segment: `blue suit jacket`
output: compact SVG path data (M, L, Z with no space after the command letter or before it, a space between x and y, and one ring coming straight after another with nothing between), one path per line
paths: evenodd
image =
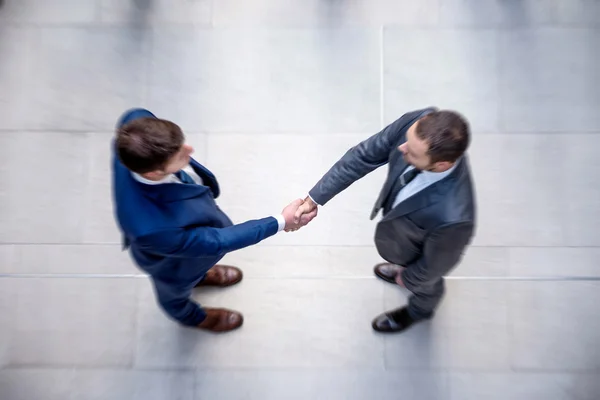
M207 169L192 159L191 166L204 181L204 185L169 183L157 185L147 185L134 179L130 171L119 161L113 141L113 192L116 218L123 235L123 248L129 248L136 263L152 276L174 282L190 282L198 279L228 252L255 244L277 233L279 225L275 217L269 217L234 225L224 212L216 205L215 200L219 195L219 185L214 175ZM147 110L135 109L125 113L118 123L120 126L134 119L144 117L156 117Z

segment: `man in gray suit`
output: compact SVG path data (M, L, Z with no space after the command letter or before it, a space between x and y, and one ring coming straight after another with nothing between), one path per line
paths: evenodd
M388 262L376 265L374 269L375 275L385 281L405 287L412 293L406 306L387 312L375 318L371 326L378 332L400 332L416 322L432 318L444 292L443 276L457 265L475 230L475 208L474 191L466 151L470 141L468 121L455 112L428 108L407 113L381 131L350 149L315 185L296 214L298 220L302 214L314 211L368 173L384 165L389 164L388 175L371 215L372 220L382 209L383 217L376 227L375 242L379 254Z

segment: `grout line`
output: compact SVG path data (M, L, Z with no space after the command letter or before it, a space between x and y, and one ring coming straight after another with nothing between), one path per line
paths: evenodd
M448 276L443 278L449 280L472 281L600 281L600 276ZM78 274L74 273L56 274L32 273L28 274L12 273L1 273L0 278L14 278L23 279L40 278L63 279L126 279L149 278L148 274ZM361 276L338 276L334 275L328 276L322 276L300 275L298 276L262 276L246 277L245 280L371 280L378 279L374 276L367 275Z
M141 367L137 368L126 367L122 365L66 365L39 363L33 363L29 364L16 364L4 366L0 370L11 370L15 371L24 370L44 370L71 371L75 372L82 371L98 371L147 372L195 372L197 368L184 366L176 367L170 367L166 366L162 367Z
M468 248L477 248L486 249L490 248L497 249L599 249L600 246L586 245L472 245ZM123 245L119 242L0 242L0 246L77 246L102 246L117 247ZM375 248L375 244L359 244L355 245L349 244L261 244L253 246L257 248L307 248L311 247L318 248Z
M430 373L444 375L448 374L481 373L493 375L512 373L523 375L543 374L548 375L558 375L571 374L597 376L598 372L593 369L585 368L572 368L562 369L525 367L509 368L492 368L439 366L412 366L392 367L384 369L373 366L288 366L284 367L268 366L249 366L245 367L235 366L187 366L173 367L167 366L151 367L127 368L117 365L75 365L77 366L50 364L22 364L20 365L7 365L0 368L0 372L11 371L63 371L75 374L79 372L106 371L112 372L171 373L190 373L194 375L194 382L198 375L207 372L293 372L311 371L362 372L375 372L379 373L386 372L405 372L409 370L418 373Z
M495 65L495 84L497 104L496 105L496 126L497 130L503 133L505 132L505 124L502 118L504 94L504 89L501 85L502 79L501 73L502 75L503 60L501 60L502 50L502 31L496 31L494 36L495 58L496 56Z
M381 25L380 30L380 61L380 129L384 129L384 113L384 69L385 71L384 64L384 25Z
M194 28L200 30L212 30L216 31L223 30L248 31L253 30L294 31L311 30L324 31L358 29L366 30L378 28L379 24L370 24L343 26L337 26L324 24L288 25L272 25L266 24L258 25L215 25L212 9L209 21L204 20L191 22L163 21L152 23L153 27L164 28ZM587 31L598 31L598 25L584 22L574 23L559 22L530 25L502 26L467 25L448 25L443 26L438 24L406 25L400 22L392 22L385 25L399 31L490 31L494 30L503 31L533 31L544 30ZM75 22L69 21L43 22L38 21L14 20L3 21L3 27L12 28L53 28L58 29L67 28L71 29L100 28L143 29L148 27L147 22L129 20L125 21L97 20L95 14L92 20Z
M263 136L276 135L290 135L313 136L357 135L373 134L372 130L363 130L340 132L327 132L303 131L272 131L266 134L264 131L216 130L203 130L187 130L186 135L194 134L215 135L259 135ZM43 134L58 134L65 133L82 134L86 133L101 134L113 134L114 127L110 128L76 129L50 128L35 128L20 127L16 128L0 128L0 134L36 133ZM543 135L600 135L600 131L596 130L576 131L546 131L542 130L528 131L499 131L481 131L476 133L476 136L508 135L512 136ZM380 120L384 117L383 108L380 112ZM379 103L383 103L382 98Z

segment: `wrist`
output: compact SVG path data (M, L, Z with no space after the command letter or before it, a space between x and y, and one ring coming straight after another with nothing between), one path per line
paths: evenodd
M319 204L316 203L313 198L312 198L309 193L305 199L305 203L306 201L311 207L311 209L317 208Z
M284 216L282 214L278 214L273 216L277 221L278 225L278 231L276 232L279 232L285 229L286 225L286 221Z

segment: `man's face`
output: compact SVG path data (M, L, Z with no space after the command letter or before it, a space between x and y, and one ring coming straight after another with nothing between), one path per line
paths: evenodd
M193 147L188 144L184 144L179 151L179 152L174 155L169 162L165 167L162 172L166 175L177 172L189 164L191 155L194 151Z
M435 165L432 165L428 152L429 147L426 141L419 139L416 133L416 128L418 121L408 129L406 136L406 142L399 146L398 150L402 152L404 160L409 164L420 170L430 171L435 169Z

